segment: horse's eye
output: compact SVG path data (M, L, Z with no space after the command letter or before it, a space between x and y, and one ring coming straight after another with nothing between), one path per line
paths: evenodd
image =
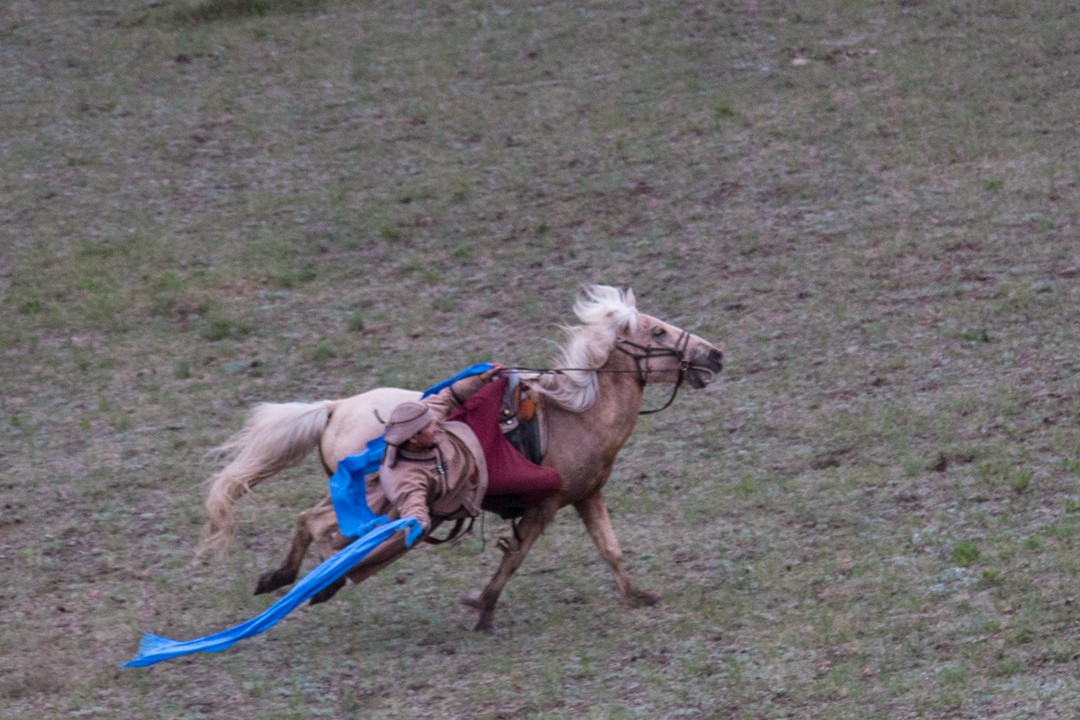
M662 328L656 328L652 333L653 337L660 337L666 334L666 330Z

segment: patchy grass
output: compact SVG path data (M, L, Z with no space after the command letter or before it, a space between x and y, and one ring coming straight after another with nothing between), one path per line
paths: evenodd
M173 17L180 22L195 24L238 19L248 17L261 17L271 13L309 12L325 6L324 0L203 0L188 6L176 8L173 12Z
M4 142L0 144L0 473L5 507L0 522L0 715L15 717L789 717L1067 717L1075 714L1080 448L1076 382L1080 161L1075 74L1080 16L1059 3L929 3L585 4L278 2L120 3L9 3L0 10ZM237 550L223 566L191 566L204 479L217 467L204 453L239 427L253 403L341 396L382 384L422 387L478 360L544 365L580 283L633 285L644 309L724 344L729 362L715 389L683 395L665 414L642 418L608 485L607 502L634 577L665 594L661 606L632 612L619 606L610 576L572 513L561 515L505 591L493 636L476 636L456 596L484 583L499 558L490 535L416 557L228 652L119 673L144 630L176 637L198 636L253 615L268 603L249 594L258 572L278 562L296 514L322 497L325 482L315 460L262 487L247 504Z

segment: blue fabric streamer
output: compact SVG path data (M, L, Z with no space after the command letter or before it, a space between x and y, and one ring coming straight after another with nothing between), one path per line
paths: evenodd
M339 462L336 471L329 479L329 490L340 532L345 537L358 537L385 520L385 516L376 516L369 508L366 501L365 477L378 471L385 448L385 442L381 436L368 442L364 451L347 457ZM467 368L456 375L427 389L421 396L426 397L437 393L461 379L484 373L493 366L489 363L478 363Z
M422 532L421 524L414 518L403 518L382 525L336 553L311 571L280 599L254 618L221 632L187 641L178 641L145 633L140 643L138 655L120 667L144 667L169 659L195 652L216 652L226 649L238 641L265 631L298 606L332 583L357 564L372 550L400 529L407 528L406 543L409 547Z
M386 515L375 515L366 504L365 476L378 471L385 446L383 437L368 441L364 452L343 458L329 481L330 492L341 535L359 538L320 564L294 585L292 589L256 617L221 632L187 641L179 641L144 633L137 656L120 667L144 667L172 658L196 652L220 652L238 641L265 631L294 609L345 574L381 543L400 529L407 528L406 545L410 546L422 532L421 524L414 518L404 518L388 522ZM483 373L493 366L488 363L477 363L426 390L421 397L427 397L464 378Z
M385 446L382 436L369 441L364 452L346 457L339 462L336 472L329 478L329 490L340 532L345 537L358 537L370 531L370 529L386 521L386 515L375 515L370 509L366 500L365 476L378 471Z
M437 393L456 382L462 379L483 373L492 368L493 364L484 362L475 364L463 370L456 375L437 384L429 388L422 393L422 399Z

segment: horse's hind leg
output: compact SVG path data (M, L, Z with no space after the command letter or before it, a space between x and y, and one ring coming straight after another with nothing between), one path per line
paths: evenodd
M618 545L603 498L602 491L598 489L595 493L574 505L601 555L613 571L618 588L626 603L634 608L656 604L662 597L658 594L638 588L633 584L625 567L622 553Z
M328 601L342 588L346 585L346 577L341 577L336 580L311 597L310 604L315 605Z
M301 565L314 538L310 527L311 513L321 511L323 502L310 510L300 513L296 523L291 545L285 560L280 567L265 572L260 576L254 594L260 594L267 593L295 582Z
M513 574L518 569L531 548L544 529L554 516L557 509L554 504L546 504L539 507L530 509L522 518L517 527L519 541L513 549L504 549L504 555L498 570L478 596L461 598L463 603L480 611L479 618L474 630L486 632L492 629L495 606L503 588Z
M341 577L312 597L309 603L313 605L328 601L346 585L346 578L355 584L359 583L399 559L411 549L405 542L404 533L397 533L372 550L363 560ZM346 546L350 541L339 534L335 521L332 526L325 523L319 523L320 527L313 528L319 552L324 560ZM429 533L439 526L439 521L435 521L430 529ZM413 548L419 544L414 542Z
M279 568L265 572L259 579L256 594L272 591L295 581L301 565L311 544L315 543L319 555L324 561L351 542L340 535L332 503L328 497L315 506L299 515L291 547L285 560ZM328 586L311 598L311 604L323 603L332 598L346 583L346 577L356 583L372 575L401 557L410 549L405 545L403 533L398 533L381 544L343 577ZM436 521L431 530L439 525Z

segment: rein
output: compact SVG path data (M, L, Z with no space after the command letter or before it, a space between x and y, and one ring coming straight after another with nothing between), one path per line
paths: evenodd
M614 374L635 373L639 383L643 388L647 383L647 376L651 371L648 366L649 360L655 358L674 357L679 359L678 375L672 393L666 403L658 408L638 412L638 415L648 415L657 413L669 407L674 401L685 378L686 371L691 367L691 362L684 356L690 340L690 332L683 330L673 349L642 345L626 339L616 339L614 349L618 350L633 359L635 368L631 370L592 368L533 368L519 367L507 368L513 371L543 374L561 374L565 372L590 372ZM626 349L623 345L630 347L637 353Z
M648 367L648 361L653 358L668 357L676 357L679 361L678 375L671 394L667 402L661 407L645 411L639 411L638 415L648 415L657 413L667 408L673 403L684 380L686 371L690 366L690 361L686 359L685 353L689 343L690 332L683 330L677 341L674 348L658 348L650 346L646 346L624 339L616 339L615 349L619 350L634 360L639 383L643 389L647 382L647 376L650 371ZM624 348L623 344L640 352L636 354ZM645 371L641 370L643 361L645 365Z

